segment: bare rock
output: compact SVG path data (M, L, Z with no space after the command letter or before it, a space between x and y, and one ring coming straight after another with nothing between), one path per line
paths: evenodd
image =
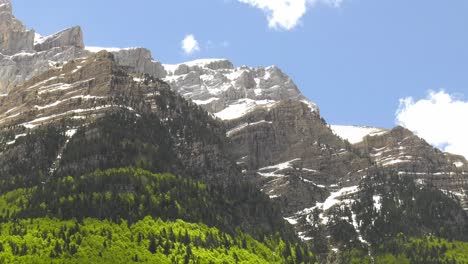
M18 20L13 16L11 4L9 0L0 0L0 53L4 54L9 55L21 52L29 52L33 51L34 35L34 31L30 30L26 30L26 27Z
M34 44L34 49L39 52L41 51L48 50L58 47L75 47L83 49L84 48L83 37L82 29L78 26L76 26L71 28L61 31L48 37L37 40L35 46Z

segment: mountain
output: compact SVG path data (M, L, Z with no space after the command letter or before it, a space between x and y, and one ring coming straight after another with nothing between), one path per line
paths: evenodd
M230 61L223 59L207 59L205 60L198 60L176 65L163 65L167 73L165 80L179 93L183 96L190 99L194 102L221 119L225 120L229 120L237 118L251 111L257 106L264 106L268 107L273 105L277 102L284 100L292 99L305 102L314 111L318 111L318 107L302 95L297 87L292 80L277 67L273 66L264 68L264 67L253 68L244 66L236 69Z
M63 221L74 219L92 219L116 222L124 219L133 225L148 216L169 221L181 220L202 223L216 228L232 237L250 234L252 240L278 236L269 249L276 250L285 243L297 247L306 260L311 256L294 236L293 230L282 219L278 208L265 196L251 184L242 181L237 177L240 173L227 153L225 131L222 125L197 106L185 100L170 90L168 85L148 75L137 77L115 62L114 56L106 50L86 58L73 60L61 67L37 76L14 89L2 99L1 110L2 114L0 131L2 140L0 145L1 185L3 212L2 219L8 223L13 219L37 219L40 223L45 216ZM51 252L58 261L75 259L64 250ZM147 170L158 172L170 172L180 176L152 176ZM64 238L54 237L61 248L69 246ZM10 246L11 255L23 256L14 246ZM269 261L282 263L281 258L273 258ZM166 243L180 243L177 237ZM105 222L98 222L101 226L106 226ZM135 171L136 166L144 170Z
M436 186L432 191L439 190L450 196L461 206L454 217L463 219L458 225L466 226L466 216L461 208L468 210L467 195L468 163L464 157L441 152L408 130L401 127L396 127L390 130L370 127L342 126L328 125L320 115L318 107L302 95L291 79L276 67L235 67L227 60L215 59L194 61L175 65L163 65L168 73L164 80L171 84L172 89L199 105L223 121L227 128L226 136L230 139L230 150L245 176L253 181L272 199L281 204L283 215L294 226L303 240L315 243L316 237L308 235L316 223L311 219L316 208L319 212L320 222L324 226L327 243L331 245L342 243L333 240L330 235L332 223L328 222L336 213L335 208L346 206L352 211L351 205L359 202L356 196L366 191L359 185L376 170L400 177L404 180L408 177L422 188ZM348 224L360 237L360 242L365 245L369 245L361 231L363 223L355 216L349 218ZM423 234L439 226L426 229Z
M24 80L13 86L8 86L0 100L0 171L3 230L25 228L30 231L8 233L15 236L15 241L10 241L6 232L0 243L0 259L9 263L35 263L39 261L63 263L71 263L96 260L107 263L115 250L109 246L113 243L134 248L134 255L122 256L121 263L127 262L174 261L217 260L215 253L227 261L246 261L255 257L259 263L313 262L313 257L308 248L296 237L292 228L282 219L279 208L252 184L240 178L240 171L228 153L224 126L199 107L174 93L167 84L157 78L166 74L144 49L126 49L107 51L88 51L79 46L55 48L51 50L76 49L80 55L36 72L28 72L32 77L21 75ZM119 240L123 233L110 231L106 234L117 236L114 240L107 236L106 245L95 252L87 247L101 240L86 233L90 222L108 230L126 220L131 234L124 240ZM60 38L73 39L70 34L80 31L75 28L43 39L41 49L48 49L55 45L65 45ZM38 247L31 241L39 239L35 234L49 232L43 225L49 224L66 231L68 235L53 233L44 243L45 247ZM148 217L159 221L150 221L148 228L153 230L164 221L164 229L168 237L159 231L133 232ZM48 53L26 49L9 57L22 57L25 51L35 57ZM176 221L193 222L192 226L179 227L175 235ZM38 225L30 226L20 219L34 219ZM79 220L70 230L69 222ZM278 250L285 253L281 256L275 255ZM134 239L135 235L140 237L138 243ZM13 66L21 68L20 63Z
M49 70L59 67L73 59L84 58L101 49L86 50L84 46L83 37L83 33L80 27L76 26L56 33L49 36L42 36L33 30L28 30L22 22L15 18L12 12L12 6L9 0L0 0L0 96L7 93L21 83ZM140 73L146 73L159 78L165 76L165 72L160 63L153 60L149 51L143 48L131 48L127 49L117 49L111 50L120 66L127 66Z
M169 75L164 79L181 95L192 100L217 117L223 120L227 127L227 136L231 139L233 152L239 165L243 166L246 173L269 175L276 181L282 182L286 171L297 167L301 174L310 176L313 183L320 186L349 185L357 182L364 176L363 171L374 166L394 168L401 174L413 174L419 180L429 180L443 189L455 193L466 203L467 198L465 193L467 186L465 182L468 163L464 157L441 152L406 129L399 127L389 130L369 127L329 126L321 116L317 106L302 95L291 79L274 66L254 68L244 67L234 68L228 60L201 60L177 65L164 65ZM264 188L274 197L281 196L268 188Z
M388 129L366 127L329 125L320 114L319 107L303 95L290 77L276 67L236 67L227 59L204 59L173 65L161 64L144 48L116 49L84 46L84 33L78 26L44 37L27 28L13 16L9 0L0 0L0 184L0 260L6 263L127 263L131 262L160 263L368 263L451 263L453 255L462 264L468 236L468 163L464 157L441 152L403 127ZM419 255L409 253L417 244Z

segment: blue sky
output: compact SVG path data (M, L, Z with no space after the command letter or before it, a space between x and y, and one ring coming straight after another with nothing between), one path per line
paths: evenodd
M264 11L242 2L252 0L178 0L164 1L142 0L125 1L117 0L82 0L78 1L54 0L13 0L15 15L29 27L44 35L75 25L81 25L84 31L86 45L93 46L119 47L140 46L150 48L154 58L165 63L175 63L200 58L215 57L228 58L238 66L277 65L292 77L304 94L319 105L322 115L329 123L379 126L389 128L395 125L395 113L399 106L399 100L406 97L427 98L429 90L443 91L464 101L468 95L468 0L344 0L336 7L324 3L311 6L295 27L288 29L280 26L276 28L270 27ZM192 34L198 42L200 50L188 55L181 50L181 41L187 34Z

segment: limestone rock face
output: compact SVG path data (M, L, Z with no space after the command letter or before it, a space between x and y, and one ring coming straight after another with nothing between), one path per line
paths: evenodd
M12 13L12 8L11 4L9 0L0 0L0 13L3 12L7 12Z
M54 68L72 59L86 55L86 53L83 49L83 42L81 28L77 27L60 32L50 37L40 39L41 43L34 47L35 37L36 33L32 30L27 30L24 24L15 18L12 13L11 3L7 0L0 0L0 94L6 94L17 85L39 74Z
M84 47L83 38L83 34L81 28L77 26L59 32L50 36L37 39L35 44L34 49L39 52L42 51L49 50L53 48L60 47L75 47L83 49Z
M468 161L462 156L445 153L433 147L424 140L415 135L410 131L402 127L398 126L386 133L374 136L367 137L361 142L354 146L364 155L368 155L373 164L381 167L394 169L400 175L406 175L414 177L419 184L431 184L445 191L449 191L461 200L463 207L468 210Z
M83 32L79 26L73 27L59 32L50 36L43 37L31 30L27 30L25 26L13 16L10 2L7 0L0 0L0 95L8 94L14 87L38 75L55 68L60 67L71 60L90 56L96 52L90 51L85 48L83 40ZM166 76L166 73L160 62L154 61L149 50L142 48L131 48L129 49L123 49L113 50L115 61L119 65L127 67L127 70L132 72L149 74L157 78L162 78Z
M21 52L31 52L33 49L34 41L34 37L35 33L31 30L26 30L26 27L18 20L13 16L11 4L9 0L0 0L0 53L4 54L9 55Z
M148 74L157 78L163 78L166 76L166 72L163 67L159 62L153 60L151 53L148 49L142 48L130 48L128 49L122 49L117 51L113 51L114 56L117 63L122 66L127 66L133 69L133 71L140 73L144 73Z
M260 107L240 118L226 122L228 129L227 135L231 140L231 148L234 156L246 175L252 178L256 178L264 191L271 197L283 203L284 213L288 215L312 206L317 202L323 201L328 195L332 185L346 185L358 180L362 176L358 171L371 165L369 161L352 152L350 146L334 134L327 124L303 102L292 100L286 100L277 103L267 108Z
M287 100L291 99L305 102L310 106L311 110L318 112L318 107L302 95L293 81L276 66L264 67L246 67L246 66L235 68L230 61L223 59L205 59L174 65L163 65L167 72L167 76L164 80L171 84L173 88L185 97L190 99L218 117L226 120L238 117L252 110L259 105L266 105L283 100Z
M64 63L75 58L81 57L87 54L85 51L75 47L58 47L52 49L40 52L25 53L21 53L10 56L0 54L0 94L5 93L5 94L12 90L15 86L20 84L26 80L28 80L37 75L49 70L60 66Z

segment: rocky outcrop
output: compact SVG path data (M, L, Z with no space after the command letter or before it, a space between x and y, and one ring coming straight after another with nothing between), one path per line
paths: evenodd
M29 52L33 51L34 39L35 32L31 30L26 30L26 27L18 20L13 16L11 4L9 0L0 0L0 53L4 54L9 55L15 54L21 52Z
M34 50L38 52L48 50L59 47L74 47L84 49L83 34L81 28L77 26L59 32L50 36L46 37L40 37L35 40Z
M47 37L43 37L31 30L27 30L25 26L13 16L12 12L11 3L7 0L0 0L0 95L8 94L14 87L38 75L55 68L60 67L65 63L73 59L86 57L96 53L85 49L83 39L83 33L80 27L73 27L59 32ZM158 78L166 77L166 73L160 62L154 61L149 50L142 48L132 48L128 49L120 49L112 51L116 62L122 66L127 67L127 70L136 73L144 73Z
M231 139L231 150L239 165L250 178L256 178L265 193L284 204L283 208L286 215L291 214L308 207L312 207L318 201L323 201L329 193L329 186L348 185L358 180L362 175L358 171L370 166L369 160L359 156L351 150L351 146L335 135L329 127L320 117L317 112L312 112L306 103L294 100L285 100L268 107L258 107L251 112L237 119L226 121L228 128L227 136Z
M58 47L47 51L27 53L21 53L10 56L0 54L0 94L6 94L16 86L31 78L49 70L62 66L64 62L77 58L85 56L87 53L80 49L75 47Z
M398 126L388 132L379 135L366 137L363 141L355 145L355 148L364 155L368 155L375 166L392 169L400 175L406 175L414 177L421 184L428 184L433 185L446 192L450 192L460 199L464 208L468 210L468 161L462 156L445 153L427 143L424 139L420 138L407 129Z
M174 89L185 97L190 99L218 117L222 119L231 119L239 117L255 108L256 106L269 104L283 100L296 100L306 102L312 110L318 112L318 107L302 95L293 81L276 66L255 68L246 66L235 68L230 61L223 59L208 59L204 60L198 60L175 65L163 65L167 72L167 76L164 80L171 84Z
M12 12L12 8L11 4L9 0L0 0L0 13L5 12L13 13Z
M139 73L144 73L155 77L156 78L162 78L166 77L166 72L161 64L153 59L151 53L148 49L142 48L130 48L126 49L121 49L117 51L112 51L113 55L114 53L115 61L120 65L129 67L133 71Z
M7 0L0 0L0 94L6 94L15 86L37 75L59 66L65 62L75 58L84 56L86 53L83 49L83 42L81 30L79 27L72 28L53 35L47 38L37 39L40 43L35 43L35 32L32 30L27 30L25 26L13 16L12 12L11 3Z

